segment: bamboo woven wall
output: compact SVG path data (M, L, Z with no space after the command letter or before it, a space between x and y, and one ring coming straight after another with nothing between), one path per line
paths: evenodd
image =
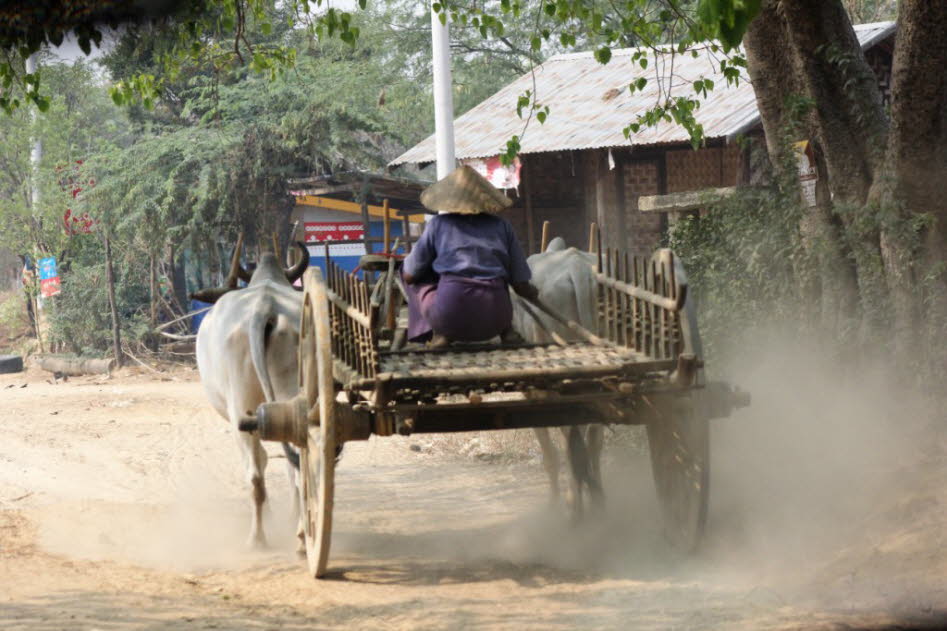
M735 143L719 148L705 148L697 151L686 149L667 151L665 155L667 178L667 193L684 192L714 187L733 186L737 184L740 171L740 149Z

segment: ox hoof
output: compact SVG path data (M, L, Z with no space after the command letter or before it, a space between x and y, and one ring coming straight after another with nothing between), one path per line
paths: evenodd
M296 534L297 538L297 542L296 553L298 557L303 559L307 557L307 553L304 530L302 526L300 526Z
M252 550L259 551L268 549L268 544L266 538L261 533L256 535L251 535L247 541L247 547Z

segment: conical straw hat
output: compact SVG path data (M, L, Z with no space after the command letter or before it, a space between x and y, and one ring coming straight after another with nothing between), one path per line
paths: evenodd
M475 170L469 166L464 165L424 190L421 195L421 202L428 210L463 214L496 213L512 205L512 201Z

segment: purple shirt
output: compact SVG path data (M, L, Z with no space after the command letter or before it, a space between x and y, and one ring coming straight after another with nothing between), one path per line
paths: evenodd
M531 273L522 250L511 225L506 219L489 213L471 214L449 213L434 216L426 225L423 233L404 262L403 268L405 272L418 279L425 277L432 271L438 275L449 274L478 279L502 278L511 283L525 282L531 279Z

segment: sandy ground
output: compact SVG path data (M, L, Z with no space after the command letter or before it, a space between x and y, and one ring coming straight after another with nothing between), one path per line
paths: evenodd
M329 578L315 583L295 556L285 464L277 445L270 449L268 534L272 548L260 552L245 547L251 507L230 428L208 408L193 370L156 375L125 370L115 377L84 377L56 383L43 373L0 376L0 622L2 629L373 629L526 628L747 629L938 628L947 623L946 444L924 432L925 423L899 420L905 431L869 437L866 445L852 444L846 427L802 426L770 433L766 393L756 397L753 407L715 427L712 508L706 543L696 557L678 558L666 547L660 533L646 455L609 451L606 465L608 514L575 527L561 507L549 505L539 463L492 464L440 453L424 437L379 439L348 445L338 472L335 528ZM798 401L793 415L809 414ZM846 458L846 450L872 456Z

